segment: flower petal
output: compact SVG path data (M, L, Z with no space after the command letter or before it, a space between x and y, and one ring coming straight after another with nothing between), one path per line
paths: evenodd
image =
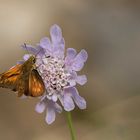
M56 94L54 94L52 95L52 99L55 103L57 100L58 99Z
M69 81L70 87L72 87L76 85L76 81L77 73L74 71L73 70L70 74Z
M80 53L78 53L74 60L72 65L72 69L75 71L79 71L83 68L84 64L86 61L88 57L88 55L86 51L85 50L81 50Z
M44 52L50 53L52 49L51 43L49 38L47 37L45 37L41 39L40 42L40 47L41 47L46 51Z
M61 113L62 111L62 107L57 103L55 103L56 112Z
M64 96L60 94L59 93L58 98L59 100L62 105L63 107L64 105Z
M60 41L61 42L57 42L55 45L53 42L52 47L52 56L55 57L63 59L64 57L64 53L65 49L64 51L65 47L65 42L63 37Z
M51 39L52 41L52 56L55 57L60 58L64 58L64 54L65 42L64 38L62 37L62 33L61 28L57 25L56 24L52 26L50 30Z
M74 101L79 108L81 109L85 109L86 107L86 102L84 98L80 96L76 88L75 87L71 87L67 89L67 93L68 91L72 96L74 100Z
M25 44L21 46L24 50L28 51L33 54L36 54L38 50L31 45L29 45Z
M37 44L36 46L37 52L35 53L36 57L41 58L39 57L44 57L45 54L45 50L39 45L41 44Z
M64 50L65 48L65 41L63 37L62 37L59 44Z
M77 53L75 49L71 48L68 48L67 51L65 61L66 66L70 66L73 61L74 57L75 59L76 53Z
M29 54L25 54L23 57L23 58L26 62L30 57L31 56L33 55Z
M76 85L76 83L75 79L70 79L69 81L69 85L66 87L72 87Z
M55 113L55 109L52 102L50 100L50 104L49 102L47 108L47 112L46 116L45 121L49 124L53 123L55 120L56 114Z
M63 60L64 56L64 48L60 46L56 47L54 47L53 50L52 55L53 57L62 58Z
M74 87L73 87L69 90L71 90L71 93L74 100L77 106L81 109L86 109L86 102L84 98L80 96L76 88Z
M87 78L86 75L81 75L76 77L76 82L81 85L83 85L87 82Z
M36 112L41 113L43 113L45 109L46 105L45 106L45 102L39 102L36 106L35 108Z
M53 44L56 44L61 41L62 37L62 33L61 28L57 25L56 24L54 25L50 28L51 41L52 39Z
M75 107L74 103L70 94L66 92L66 91L65 89L64 97L64 101L63 106L64 104L64 108L66 111L70 111L74 109Z

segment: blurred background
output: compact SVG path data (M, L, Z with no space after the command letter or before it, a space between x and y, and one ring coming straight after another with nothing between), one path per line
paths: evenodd
M49 29L51 25L56 23L62 28L64 37L66 42L66 48L71 47L75 48L79 51L82 49L86 49L89 55L88 61L85 66L81 74L87 74L88 78L88 83L83 87L77 86L80 93L87 101L87 109L83 111L77 109L72 112L74 124L77 134L77 140L136 140L140 139L140 67L140 0L73 0L69 1L63 0L11 0L0 0L0 72L4 71L16 64L16 61L21 59L25 52L19 47L24 43L35 45L43 36L49 36ZM51 125L47 125L44 120L45 114L37 114L34 109L38 99L32 98L21 100L12 92L6 89L0 89L0 140L66 140L70 140L70 137L64 113L57 115L56 121Z

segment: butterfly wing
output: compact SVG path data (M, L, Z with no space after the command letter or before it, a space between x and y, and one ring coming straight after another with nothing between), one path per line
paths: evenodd
M41 77L37 71L38 70L34 70L36 69L26 71L22 68L26 66L23 66L23 64L17 64L17 65L8 70L7 72L0 74L0 87L12 89L14 91L18 91L18 95L19 97L23 95L35 97L40 96L45 92L45 88L44 83ZM32 68L31 66L30 69Z
M33 69L30 74L29 77L29 90L28 88L29 92L28 91L29 95L29 96L36 97L43 95L43 94L45 91L45 86L43 81L37 70Z
M22 76L18 79L17 85L16 83L16 87L14 91L18 91L18 97L22 96L23 94L27 95L28 93L28 87L29 83L28 85L29 81L28 83L28 77L24 77L24 75L20 75Z
M0 75L0 87L7 88L14 90L15 90L17 82L20 76L22 68L22 65L21 64L17 64L17 65L8 70L8 71L1 74Z

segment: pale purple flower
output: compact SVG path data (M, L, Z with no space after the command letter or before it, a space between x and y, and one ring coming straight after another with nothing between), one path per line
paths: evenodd
M75 89L76 84L83 85L87 82L87 79L85 75L78 75L77 72L81 70L83 67L85 62L86 62L88 55L86 51L82 49L78 54L75 49L69 47L66 51L66 57L64 57L65 47L65 42L63 36L62 38L62 33L61 29L58 25L54 25L50 28L50 31L51 41L48 37L44 37L37 46L36 48L29 45L23 46L23 48L27 50L32 54L36 55L36 63L37 69L43 80L46 88L46 92L44 94L41 98L40 102L36 105L36 110L38 113L42 113L46 110L47 111L46 115L46 119L45 119L48 124L51 124L55 119L55 113L61 113L62 111L62 107L63 107L65 111L72 111L75 107L76 104L80 109L85 109L86 107L86 102L84 98L80 96L76 88ZM24 55L24 60L27 60L30 56L31 55L28 54ZM61 106L59 105L61 102Z

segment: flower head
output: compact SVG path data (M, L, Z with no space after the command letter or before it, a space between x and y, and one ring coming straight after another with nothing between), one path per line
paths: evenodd
M86 102L84 98L80 96L76 88L75 89L76 84L84 85L87 81L87 79L85 75L77 75L77 72L81 70L83 67L85 62L86 62L88 55L86 51L82 50L77 54L76 50L72 48L68 48L66 52L66 57L64 57L65 47L65 42L63 36L62 38L62 33L61 29L58 25L54 25L50 28L50 32L51 40L47 37L43 38L37 46L36 48L31 46L32 45L26 45L26 49L23 45L23 48L27 50L32 54L36 55L36 68L41 76L44 82L46 88L46 92L44 94L41 98L40 102L36 105L36 110L39 114L46 110L47 112L46 119L45 119L48 124L51 124L55 119L55 113L61 113L62 111L62 107L63 107L65 111L71 111L75 108L75 104L81 109L85 109L86 107ZM31 55L27 54L24 56L24 60L27 60L30 56Z

